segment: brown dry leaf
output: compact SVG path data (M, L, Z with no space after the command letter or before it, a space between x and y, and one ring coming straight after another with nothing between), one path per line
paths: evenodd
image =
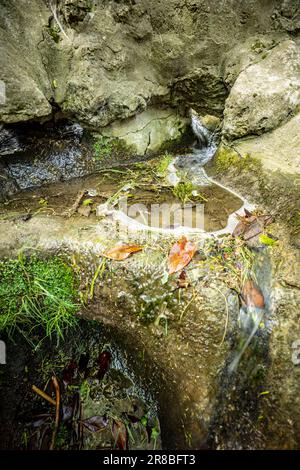
M122 450L126 450L127 448L127 430L125 425L123 422L114 420L113 423L112 428L112 432L116 446L118 449Z
M178 278L177 284L178 288L187 288L189 285L189 280L187 279L187 275L185 269L184 271L183 269Z
M242 296L245 303L247 307L253 307L262 309L265 307L265 303L263 294L259 287L250 279L249 279L245 281L242 291Z
M248 246L252 247L260 245L259 238L260 234L263 233L265 227L272 222L272 217L269 215L257 215L245 210L245 216L236 215L238 222L232 234L235 237L243 237Z
M168 260L168 264L169 274L173 274L174 273L182 270L186 266L187 266L193 257L197 249L195 244L192 242L187 240L184 235L180 240L173 245L170 252Z
M142 250L142 247L139 245L127 245L123 244L125 245L117 245L114 247L104 252L103 255L104 256L110 259L121 261L127 258L132 254L138 252Z

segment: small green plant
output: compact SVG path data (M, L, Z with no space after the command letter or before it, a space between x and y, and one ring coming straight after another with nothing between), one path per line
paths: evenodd
M156 169L156 173L161 177L165 177L167 173L167 169L171 162L173 161L174 157L170 154L166 153L163 157L157 164Z
M50 35L56 44L57 43L60 41L60 31L59 27L55 24L55 25L49 27L48 30Z
M100 136L93 145L94 152L94 156L96 160L101 161L110 156L112 152L114 147L113 142L109 137L101 136Z
M74 326L77 322L75 314L78 309L76 301L76 280L73 270L58 257L43 260L36 257L26 258L20 255L18 259L0 262L0 331L6 331L10 336L16 330L23 334L26 339L33 345L35 335L42 333L47 337L56 336L57 340L63 337L68 327Z
M192 200L193 194L192 194L195 189L194 184L188 181L182 181L172 188L172 191L175 197L177 197L183 204L187 202Z

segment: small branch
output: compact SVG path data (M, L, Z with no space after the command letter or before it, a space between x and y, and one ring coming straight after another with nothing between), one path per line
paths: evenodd
M82 200L86 193L86 190L82 190L78 192L76 199L74 203L70 209L66 210L61 214L64 216L70 217L74 214L75 214L80 205Z
M50 397L50 396L40 389L34 385L32 385L32 390L40 396L46 400L53 405L56 406L56 401Z
M56 438L59 425L60 417L60 393L59 384L57 379L56 376L52 376L52 381L55 388L56 396L56 408L55 425L52 437L52 441L50 446L50 450L53 450L55 445Z

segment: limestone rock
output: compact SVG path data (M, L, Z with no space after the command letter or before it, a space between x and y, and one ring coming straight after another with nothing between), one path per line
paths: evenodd
M286 29L297 28L297 18L294 22L292 2L286 2L281 12L276 1L264 2L259 1L239 2L233 7L231 2L220 2L216 0L204 0L200 3L193 0L172 0L168 3L157 0L142 0L138 2L94 2L87 0L58 0L54 3L63 34L50 8L50 2L39 0L27 2L24 9L24 0L1 0L0 25L1 52L0 57L0 80L5 81L7 90L7 103L0 106L0 121L15 122L51 116L51 111L63 110L64 114L97 131L117 120L129 118L140 113L150 105L167 105L173 107L193 107L202 115L207 113L221 116L227 93L221 70L221 64L226 53L237 43L242 44L249 36L260 35L264 38L275 33L287 38ZM278 21L279 16L288 20L288 24Z
M270 51L267 57L257 63L250 66L240 73L225 104L223 134L225 138L233 139L252 134L259 134L277 127L297 111L300 101L300 49L294 41L287 39Z
M169 109L164 109L148 108L148 109L130 119L122 121L117 121L101 131L104 136L118 138L124 140L127 145L133 147L138 155L144 155L148 152L157 152L162 146L170 141L175 140L180 138L188 123L188 119L180 117L176 111Z
M33 2L27 2L24 8L24 2L1 2L0 29L0 80L5 83L5 101L0 103L0 121L9 123L23 121L34 118L40 118L51 114L52 108L49 102L52 93L50 84L39 49L39 45L43 40L43 28L47 23L49 15L45 2L38 0Z
M235 149L242 155L248 154L262 162L263 166L266 170L279 171L282 173L295 174L300 174L300 137L299 133L300 119L300 114L298 114L283 125L272 131L253 138L245 139L235 142Z

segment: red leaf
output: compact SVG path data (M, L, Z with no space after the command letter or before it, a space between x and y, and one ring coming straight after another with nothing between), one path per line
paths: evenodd
M265 305L264 297L259 287L250 279L249 279L245 281L242 291L242 296L245 303L247 307L253 307L262 309L266 306Z
M142 250L142 247L138 245L127 245L123 244L125 245L117 245L103 253L103 256L107 257L107 258L119 261L123 260L127 258L132 254L138 252Z
M127 430L125 425L123 422L114 420L113 423L112 427L112 431L115 443L118 449L122 450L126 450L127 448Z
M168 264L169 274L173 274L174 273L182 270L186 266L187 266L193 257L196 251L196 246L193 242L189 241L183 236L179 241L174 244L170 251L168 260Z
M111 359L111 353L108 351L103 351L100 355L98 359L98 363L99 367L98 376L99 379L102 379L108 370L110 365Z
M63 370L62 375L62 379L65 386L69 385L75 377L78 369L77 363L73 360L71 360L71 361L67 367Z

